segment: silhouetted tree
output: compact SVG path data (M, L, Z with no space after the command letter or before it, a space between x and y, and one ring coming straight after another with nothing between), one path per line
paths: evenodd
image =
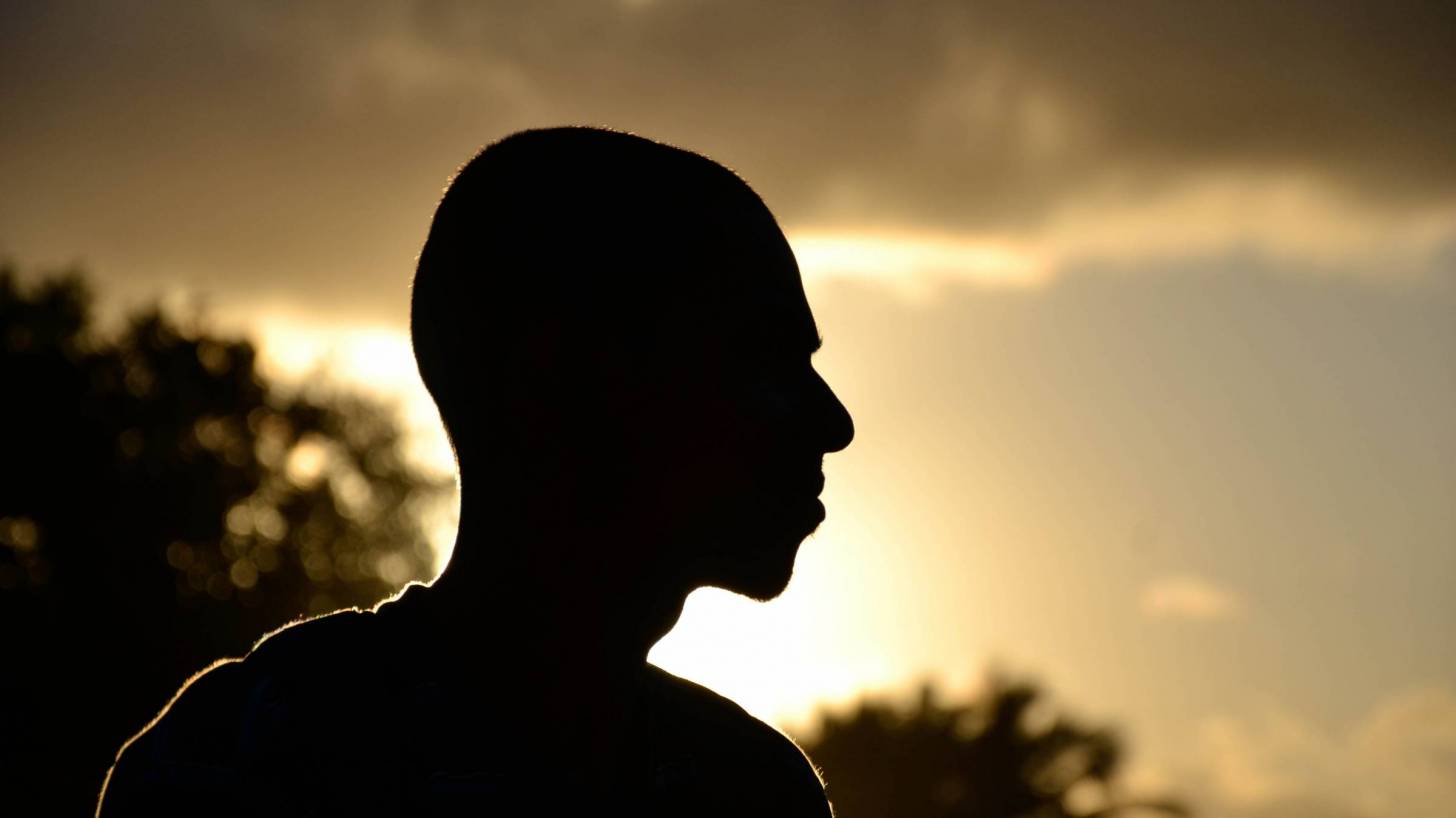
M1134 813L1187 815L1185 808L1173 801L1132 801L1119 798L1115 779L1122 751L1116 736L1106 729L1088 729L1065 717L1049 713L1037 687L1026 683L1008 683L993 675L985 693L967 704L942 705L933 685L923 685L918 702L909 708L867 699L847 715L822 714L816 736L801 745L822 770L837 818L1084 818Z
M352 394L284 393L259 377L251 344L214 336L194 317L178 319L155 307L133 314L119 333L104 337L93 328L89 294L80 274L57 275L25 288L9 266L0 268L0 463L0 617L5 633L0 713L0 758L7 814L89 814L108 764L123 741L146 724L187 677L219 657L243 654L258 637L300 615L374 603L410 579L425 578L433 562L419 519L424 504L440 500L443 484L425 477L401 458L397 425L383 407ZM23 801L30 811L9 812Z

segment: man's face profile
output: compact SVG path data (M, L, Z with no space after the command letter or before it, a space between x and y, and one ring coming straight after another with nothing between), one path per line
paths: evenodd
M702 350L699 360L706 383L690 393L694 402L681 407L681 422L667 421L658 430L671 438L662 449L675 457L658 471L656 506L680 522L674 542L693 583L721 587L762 601L779 595L789 582L799 545L826 517L818 495L823 487L822 456L846 447L854 435L851 417L809 360L821 341L790 249L775 224L756 220L743 224L740 251L731 254L728 264L708 264L703 274L734 277L734 295L718 300L708 320L687 331L697 335L686 345Z

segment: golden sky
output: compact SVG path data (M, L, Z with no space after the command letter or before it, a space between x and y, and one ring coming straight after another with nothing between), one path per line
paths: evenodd
M441 462L440 438L415 377L403 329L410 270L444 182L480 145L523 127L567 123L607 124L701 151L740 171L780 217L797 251L826 346L815 360L857 419L855 444L826 460L828 521L804 548L789 593L767 606L705 590L652 658L784 724L802 724L815 704L903 686L925 672L966 688L989 662L1042 678L1070 710L1123 725L1139 776L1189 795L1210 816L1441 816L1456 797L1449 761L1456 748L1456 286L1456 14L1441 3L891 3L638 1L561 3L18 3L0 9L0 251L28 268L83 260L112 308L176 292L203 296L220 322L260 335L268 367L295 378L321 360L341 378L396 397L408 410L421 457Z

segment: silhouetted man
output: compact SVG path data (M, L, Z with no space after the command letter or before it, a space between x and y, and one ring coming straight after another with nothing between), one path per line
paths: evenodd
M420 373L439 408L457 456L462 490L461 525L448 570L430 586L415 585L372 612L346 611L287 627L260 642L245 660L222 663L193 679L155 722L125 747L108 780L100 815L546 815L557 814L827 816L829 808L813 766L789 739L714 693L647 664L648 649L672 627L690 590L713 585L768 600L786 588L800 542L821 523L822 455L846 447L854 434L850 416L810 363L820 341L791 249L761 199L731 171L699 155L629 135L596 129L564 128L521 132L487 147L459 172L437 210L413 283L411 330Z

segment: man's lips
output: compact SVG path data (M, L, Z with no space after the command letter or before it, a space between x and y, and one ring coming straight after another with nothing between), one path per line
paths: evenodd
M794 474L790 469L780 469L764 477L757 483L757 494L771 503L795 505L814 501L821 495L825 485L825 475L817 470L811 473L798 472L802 477L789 476Z
M821 472L805 479L796 481L778 481L778 493L798 497L818 497L822 492L825 485L825 477Z
M800 482L784 484L778 493L782 496L796 502L801 501L813 501L821 495L825 484L825 478L821 473Z

